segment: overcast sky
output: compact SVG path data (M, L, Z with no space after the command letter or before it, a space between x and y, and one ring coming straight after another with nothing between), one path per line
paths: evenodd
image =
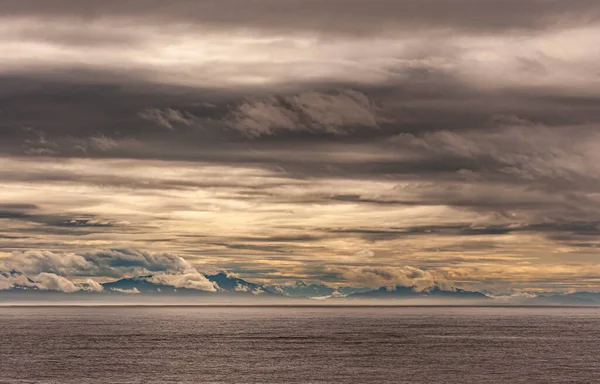
M86 279L104 281L135 273L227 270L251 281L282 283L299 279L333 285L376 286L427 282L495 292L598 290L600 277L600 55L600 3L596 0L355 0L108 0L104 1L38 0L0 0L0 263L36 274L51 273L77 283ZM137 268L118 268L101 260L126 255L144 258ZM75 261L81 256L94 267Z

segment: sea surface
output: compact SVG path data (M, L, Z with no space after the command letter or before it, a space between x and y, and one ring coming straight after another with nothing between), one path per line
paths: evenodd
M0 309L0 383L371 383L600 383L600 308L502 308L396 307L392 308L268 307L241 308L223 307L58 307L4 308Z

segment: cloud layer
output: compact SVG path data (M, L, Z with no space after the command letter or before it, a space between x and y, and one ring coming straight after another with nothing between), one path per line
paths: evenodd
M509 293L513 290L595 290L598 284L597 253L600 216L598 195L600 130L598 56L600 9L597 1L518 0L373 0L257 0L250 8L238 0L157 2L136 0L92 2L5 0L0 4L0 51L6 52L0 65L0 263L24 270L37 284L64 290L83 289L84 280L148 273L171 285L204 290L219 289L201 278L204 268L224 268L251 280L279 283L300 279L334 285L362 284L377 285L409 284L424 289L447 280L462 286Z
M68 293L79 291L99 292L104 289L97 279L133 277L152 274L149 280L154 283L176 287L215 292L219 285L210 281L181 257L169 253L157 254L139 250L121 249L108 249L78 254L74 253L69 254L44 251L37 251L15 252L10 256L0 260L0 271L9 271L0 275L1 289L7 289L18 286L57 291ZM122 293L140 293L138 292L126 292L116 289ZM89 276L97 278L82 279Z

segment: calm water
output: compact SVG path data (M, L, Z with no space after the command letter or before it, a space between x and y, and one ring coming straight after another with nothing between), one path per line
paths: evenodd
M0 308L0 383L341 383L584 383L600 381L600 309L487 308Z

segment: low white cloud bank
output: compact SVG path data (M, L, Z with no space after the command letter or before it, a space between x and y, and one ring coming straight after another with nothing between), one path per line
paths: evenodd
M9 273L5 272L0 274L0 290L6 290L18 287L22 289L43 290L48 290L60 292L69 293L80 291L99 292L104 290L103 286L95 280L89 279L83 282L75 282L66 277L55 274L56 273L43 272L33 276L28 276L14 270Z
M38 274L34 280L36 284L37 288L44 290L50 290L64 292L69 293L78 291L81 287L64 277L51 273L44 273L46 272Z
M125 294L140 294L140 291L136 288L129 289L111 288L111 292L112 291Z
M42 272L68 276L72 275L92 273L98 268L80 255L69 253L56 253L48 251L26 251L24 252L15 252L10 256L1 260L2 270L16 270L28 275L40 274Z
M215 292L218 288L217 284L210 281L181 257L170 253L152 253L140 250L122 249L103 249L88 252L76 253L58 253L47 251L37 251L15 252L10 256L0 260L0 271L14 271L10 273L6 272L0 275L0 289L10 289L14 287L24 287L65 292L87 291L96 292L103 292L103 286L94 279L90 278L79 283L75 281L79 278L89 277L104 277L121 278L130 276L151 275L150 282L169 286Z
M101 284L94 280L90 279L88 279L83 283L81 284L83 290L94 292L100 292L104 290L104 288Z
M194 289L203 291L216 292L218 287L216 283L210 281L202 274L192 268L184 272L177 274L159 273L154 275L147 280L153 283L172 286L176 288L181 288Z
M152 253L145 251L129 249L102 249L79 253L58 253L47 251L35 251L15 252L9 257L0 260L0 270L17 270L29 275L45 272L63 276L86 277L104 276L109 277L121 277L127 275L136 275L149 274L153 272L159 272L182 273L194 268L186 260L179 256L169 253Z
M262 288L258 287L253 289L253 288L247 285L239 284L239 283L234 287L234 291L239 292L246 292L251 293L254 295L259 295L265 293L265 292Z
M234 288L234 291L239 292L248 292L250 291L250 287L246 285L237 284Z

